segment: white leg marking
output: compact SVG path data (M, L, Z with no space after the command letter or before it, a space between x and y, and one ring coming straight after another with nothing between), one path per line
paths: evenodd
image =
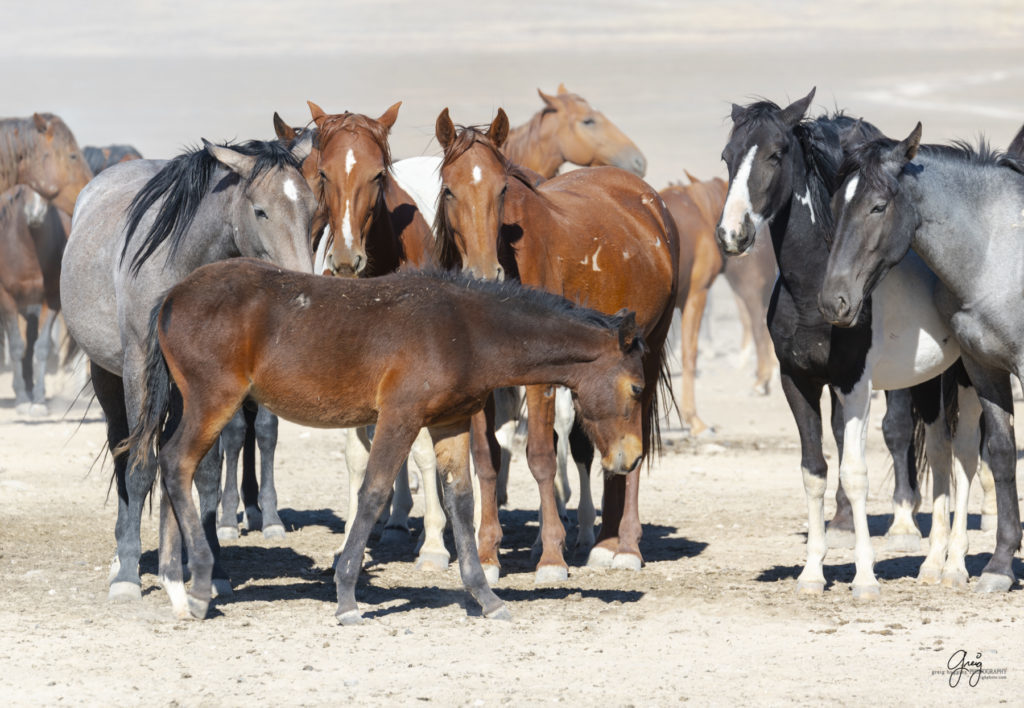
M856 540L855 551L856 574L852 586L854 598L865 598L877 595L879 586L873 572L874 556L867 520L866 506L868 491L868 480L865 453L867 422L870 409L871 380L865 376L857 383L849 394L841 395L844 418L844 449L840 467L840 478L851 502Z
M965 564L965 556L969 549L967 526L968 499L971 483L978 469L980 442L980 429L978 424L981 414L981 407L975 389L958 387L958 395L960 415L956 436L953 442L954 457L953 462L955 504L952 532L949 539L947 557L942 569L942 584L962 589L967 587L969 577Z
M314 274L318 275L322 275L324 271L329 268L328 261L330 254L329 242L331 241L331 232L329 224L325 229L318 245L314 263Z
M352 169L356 163L356 159L353 151L350 147L346 155L345 167L346 171L346 176L350 174Z
M847 204L852 200L856 192L857 187L859 183L859 176L854 176L848 183L844 194L845 200Z
M808 508L808 533L805 566L798 579L798 592L816 594L823 591L825 583L823 572L823 562L827 549L825 536L824 501L826 478L814 475L806 468L802 468L803 479Z
M298 193L297 188L294 182L290 177L284 183L284 192L287 197L292 201L297 201L298 197Z
M423 543L419 551L417 567L424 570L430 569L445 570L450 556L443 540L443 534L446 523L446 516L440 501L436 468L436 458L431 437L428 430L425 428L420 431L412 447L412 457L420 472L424 499Z
M161 583L168 595L175 616L179 618L186 618L190 615L184 583L180 581L170 581L165 576L161 576Z
M371 427L353 428L347 431L347 436L345 454L346 464L349 474L349 492L348 515L346 519L346 534L350 530L358 511L358 493L364 479L368 463L370 446ZM336 555L343 549L339 548Z

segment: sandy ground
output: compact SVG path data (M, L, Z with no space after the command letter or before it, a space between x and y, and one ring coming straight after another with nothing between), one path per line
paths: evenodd
M793 589L804 555L806 517L795 427L777 384L767 399L747 395L749 370L737 374L735 313L728 293L716 285L711 347L702 349L698 409L719 431L713 439L691 440L671 421L666 455L642 481L645 568L637 574L573 567L567 584L534 588L528 549L536 532L537 493L521 457L514 462L509 507L503 511L505 573L497 589L514 613L511 623L489 623L467 602L456 571L427 576L412 570L413 539L376 541L356 595L370 621L357 628L336 626L330 561L344 531L347 497L341 433L283 425L278 453L278 490L289 535L279 544L250 533L224 549L236 594L215 604L206 622L175 622L156 579L156 518L143 521L143 601L129 606L106 603L106 575L113 548L114 504L107 499L110 464L93 465L104 443L104 427L95 408L39 421L16 420L6 372L0 387L0 697L12 704L100 703L209 705L341 703L474 705L581 702L615 705L762 703L1019 702L1024 676L1021 592L988 598L919 585L914 577L925 553L892 556L883 549L892 486L880 433L870 434L871 518L883 598L860 606L850 598L853 551L833 551L827 559L828 590L820 599L797 598ZM83 144L134 143L148 156L168 156L197 139L269 136L273 111L302 123L308 98L333 111L381 112L396 99L405 101L393 138L395 157L436 152L433 119L446 104L457 122L488 122L499 105L522 123L538 108L537 86L551 92L561 81L585 96L634 138L650 159L649 181L660 188L687 168L700 175L721 174L729 104L761 95L783 102L817 86L816 110L844 107L896 136L923 119L927 141L984 134L1004 146L1024 119L1024 17L1013 2L846 2L831 8L799 2L641 3L516 3L510 7L324 1L295 7L267 2L125 8L114 2L80 4L62 0L24 8L0 29L2 112L15 116L46 109L62 114ZM1006 677L950 687L945 666L958 649ZM978 575L995 541L980 527L974 496L968 569ZM871 417L880 421L885 401L878 397Z

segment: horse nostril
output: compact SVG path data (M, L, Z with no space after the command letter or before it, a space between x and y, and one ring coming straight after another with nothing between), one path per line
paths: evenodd
M503 267L499 266L496 269L495 277L497 281L504 281L504 271Z
M359 273L362 271L365 266L365 262L362 256L358 254L353 256L352 267L354 272Z
M726 233L725 229L721 226L718 226L715 231L716 238L720 244L724 244Z

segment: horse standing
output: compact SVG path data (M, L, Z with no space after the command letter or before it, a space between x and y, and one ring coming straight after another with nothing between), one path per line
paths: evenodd
M82 150L85 158L94 175L118 163L142 158L142 154L132 145L116 144L101 147L91 146L85 146Z
M605 167L574 171L534 186L534 180L499 152L508 132L508 119L501 108L486 132L467 127L457 132L445 108L436 121L436 135L445 152L441 173L443 188L435 228L440 266L447 268L458 266L472 276L499 280L507 278L552 292L607 313L625 307L637 313L637 322L650 349L644 358L645 384L642 395L645 455L658 440L656 395L665 343L678 288L689 286L678 282L678 240L673 222L658 194L639 178L624 171ZM527 388L528 426L527 460L540 488L543 549L535 577L539 583L567 578L567 567L562 555L565 532L558 518L553 486L555 463L552 432L554 397L548 387ZM603 522L598 540L587 562L629 568L640 568L638 490L639 472L636 468L626 477L606 478ZM495 501L495 474L486 445L474 440L474 455L483 505L479 534L481 561L492 578L499 574L498 549L501 537ZM477 417L473 429L480 430L484 421Z
M309 151L307 142L289 149L276 142L253 141L232 147L209 144L170 160L138 160L122 163L102 172L81 193L64 258L61 285L62 304L69 332L90 359L93 385L107 419L108 446L113 451L126 437L139 416L149 315L168 288L205 263L244 255L258 257L294 270L312 270L308 233L316 202L299 170L300 159ZM110 598L140 598L139 556L142 504L156 476L155 465L144 465L128 476L124 455L114 455L118 495L117 556L111 568ZM220 485L219 455L213 454L201 464L196 479L200 494L203 521L215 559L219 552L215 528ZM218 563L214 570L217 592L231 592L227 576Z
M69 128L59 117L49 113L36 113L30 118L0 118L0 193L20 184L27 185L66 214L72 214L79 192L93 176Z

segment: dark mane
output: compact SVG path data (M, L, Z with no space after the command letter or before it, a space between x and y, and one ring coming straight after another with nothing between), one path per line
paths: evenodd
M517 180L533 192L537 194L536 177L511 161L496 147L486 133L486 126L458 126L457 136L445 151L440 169L442 170L458 159L477 143L487 147L498 162L503 165L506 175ZM455 236L448 221L443 196L441 195L433 226L435 237L435 260L444 269L454 268L461 260Z
M323 151L334 136L341 132L348 132L352 133L365 132L372 138L382 153L385 167L390 172L392 165L392 160L388 138L388 129L375 120L362 114L346 112L345 113L328 116L323 122L316 137L318 147Z
M202 201L209 192L211 176L219 163L205 148L190 150L174 158L142 187L129 205L126 226L126 236L121 256L123 263L135 232L146 213L163 197L153 224L132 260L130 269L132 274L137 274L142 265L164 241L171 240L170 258L175 253L196 215ZM299 170L299 163L286 146L278 141L265 141L253 140L240 144L223 143L221 147L227 147L248 156L256 158L254 167L245 184L245 190L263 173L278 168L288 167Z

